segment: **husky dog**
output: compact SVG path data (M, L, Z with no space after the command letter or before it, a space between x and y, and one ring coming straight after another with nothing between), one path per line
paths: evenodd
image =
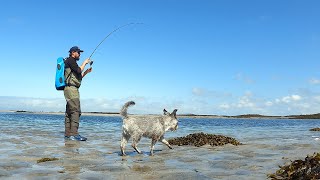
M128 116L127 111L129 106L135 105L136 102L130 101L125 103L120 112L123 119L122 134L121 144L120 147L122 155L124 156L126 155L124 151L126 145L129 139L132 138L132 147L141 155L141 151L137 147L137 145L140 140L142 136L152 139L151 143L150 154L153 155L154 144L155 145L158 140L163 143L172 149L171 145L164 139L164 133L169 130L173 131L178 129L178 121L176 117L177 108L171 113L167 112L165 109L163 110L164 114L163 116Z

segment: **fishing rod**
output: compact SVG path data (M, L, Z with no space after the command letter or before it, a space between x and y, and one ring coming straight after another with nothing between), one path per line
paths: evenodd
M89 57L90 60L91 58L92 56L100 45L112 34L120 29L130 25L137 24L144 24L142 23L129 23L125 24L117 28L112 31L98 44ZM90 66L92 66L93 62L91 59L90 62Z

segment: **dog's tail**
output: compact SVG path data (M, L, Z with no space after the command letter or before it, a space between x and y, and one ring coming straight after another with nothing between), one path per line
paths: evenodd
M130 102L126 102L122 108L120 112L120 114L123 118L127 118L128 117L127 112L128 107L136 104L135 103L134 101L128 101Z

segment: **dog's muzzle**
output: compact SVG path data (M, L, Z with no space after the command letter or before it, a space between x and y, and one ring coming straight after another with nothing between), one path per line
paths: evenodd
M175 131L178 129L178 125L177 124L174 128L174 132Z

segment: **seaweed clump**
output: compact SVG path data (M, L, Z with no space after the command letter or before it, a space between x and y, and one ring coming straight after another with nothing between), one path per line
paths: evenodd
M276 173L267 176L273 180L284 180L284 179L288 180L295 179L299 180L306 179L320 179L320 153L314 153L314 155L309 157L308 155L303 162L303 160L296 160L291 163L291 164L280 167L280 169L276 171Z
M224 136L222 135L206 134L202 132L198 133L190 134L184 137L179 137L172 139L170 139L168 140L169 144L174 145L182 146L183 145L193 145L197 147L199 147L208 144L212 146L222 146L226 144L232 144L236 146L241 144L240 142L233 138Z
M59 159L57 158L42 158L36 161L38 162L36 163L40 163L50 161L54 161Z
M313 128L311 129L309 130L311 131L320 131L320 128Z

